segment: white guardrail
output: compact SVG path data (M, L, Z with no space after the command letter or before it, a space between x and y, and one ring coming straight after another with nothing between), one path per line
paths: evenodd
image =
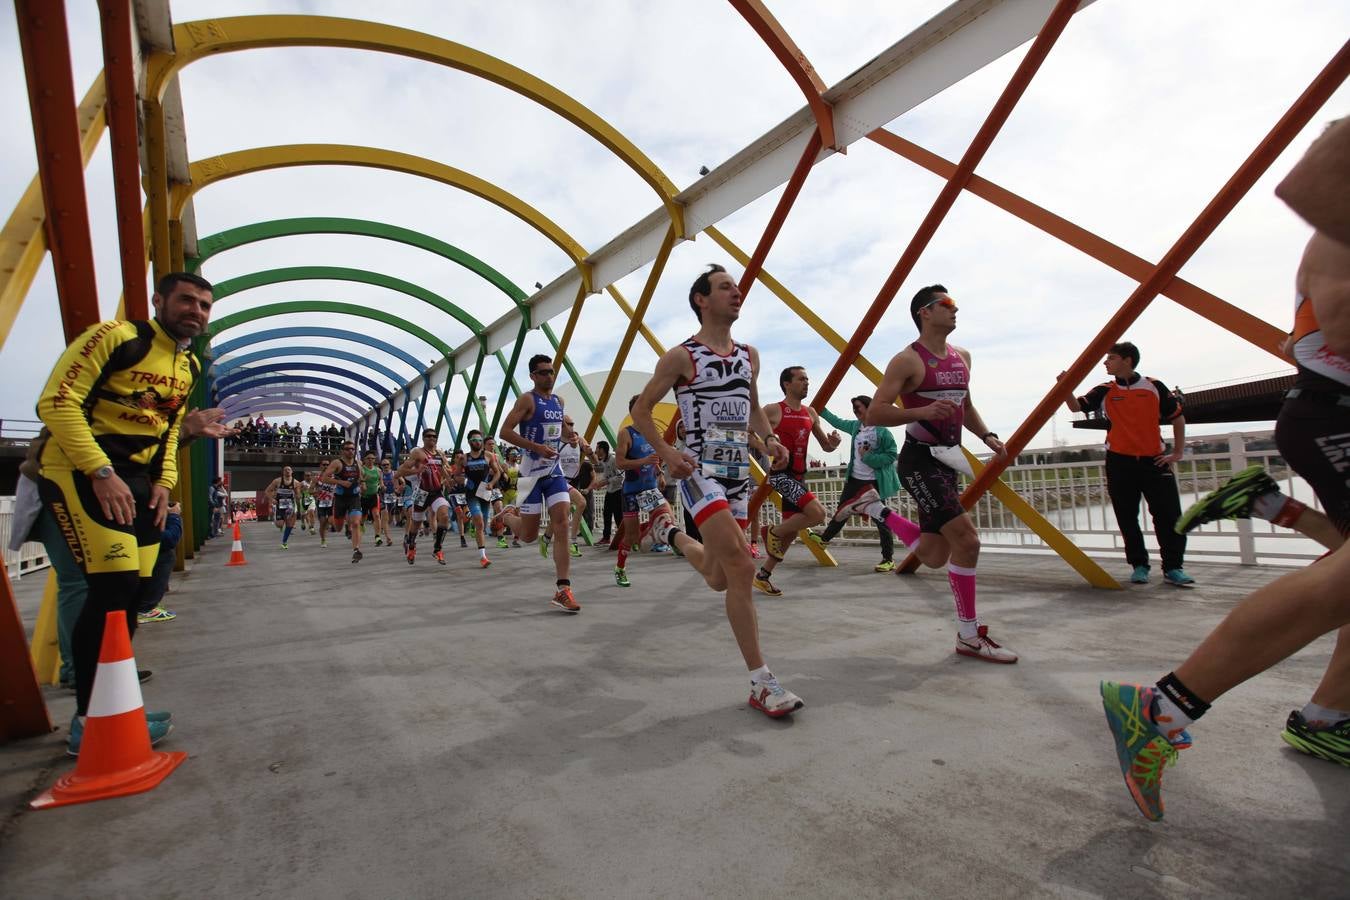
M1124 566L1123 544L1107 492L1103 459L1091 461L1017 465L1006 470L1001 479L1088 555L1105 559L1117 557ZM1326 549L1297 533L1258 519L1221 521L1202 526L1188 534L1187 559L1235 560L1243 564L1293 565L1320 557ZM1291 471L1276 449L1250 449L1248 443L1270 445L1270 433L1228 435L1228 453L1189 454L1175 465L1183 510L1246 466L1261 462L1285 493L1320 509L1309 485ZM984 495L971 512L986 550L1051 554L1055 551L990 494ZM845 478L846 466L808 470L807 482L831 515L836 507ZM875 527L854 517L838 539L856 545L876 544ZM887 503L903 516L918 518L915 506L903 489ZM1145 505L1141 504L1141 524L1150 553L1156 556L1156 538ZM760 515L765 521L780 522L777 508L767 502ZM1025 451L1022 457L1048 456L1052 451ZM1209 438L1210 444L1224 439L1220 436ZM969 481L962 475L962 488Z
M3 549L6 576L16 580L24 575L48 568L50 564L44 545L38 542L28 542L22 545L18 552L9 551L8 547L11 535L11 526L15 501L15 497L0 497L0 545Z
M1119 557L1123 564L1123 545L1107 493L1103 460L1018 465L1005 471L1002 479L1035 509L1088 554L1101 558ZM1297 533L1258 519L1214 522L1189 533L1187 558L1235 560L1243 564L1291 565L1318 558L1325 549ZM1293 474L1275 449L1250 449L1247 442L1269 443L1269 432L1255 435L1231 434L1228 453L1188 454L1176 467L1183 509L1227 479L1229 475L1259 461L1287 494L1320 509L1308 484ZM1051 554L1055 551L989 493L971 511L986 551ZM837 506L845 478L845 465L808 470L807 481L830 515ZM6 572L12 579L50 566L43 544L29 542L17 553L4 549ZM855 516L836 540L849 545L873 545L877 539L874 527ZM0 496L0 546L8 546L14 498ZM918 518L913 503L903 490L887 503L903 516ZM1145 506L1141 503L1141 523L1150 552L1155 554L1156 540ZM760 514L763 521L776 523L782 519L773 503L766 503ZM1047 455L1052 451L1029 451L1022 456Z

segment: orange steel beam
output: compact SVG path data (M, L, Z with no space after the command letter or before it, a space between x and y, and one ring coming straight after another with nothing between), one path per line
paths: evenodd
M1077 8L1079 0L1059 0L964 155L956 170L945 185L857 328L845 349L824 380L811 404L816 409L822 408L828 401L876 325L965 186L979 163Z
M49 734L52 730L52 725L29 650L24 629L8 575L0 571L0 629L0 744L16 739Z
M129 0L99 0L107 93L107 116L111 138L111 151L123 288L124 313L130 319L148 319L150 314L146 286L146 273L138 149L137 95L132 33L131 5Z
M1002 460L994 459L962 494L962 504L969 509L1005 468L1009 460L1014 459L1088 373L1106 351L1140 315L1152 300L1190 258L1350 74L1350 42L1336 54L1154 268L1152 272L1125 301L1120 308L1005 444L1008 452Z
M68 344L86 328L100 320L89 223L64 0L15 0L16 16L25 69L45 210L44 226L53 262L65 337Z
M746 266L738 288L744 299L762 269L763 263L783 224L822 148L822 134L818 127L809 140L769 220L761 237Z
M731 5L736 9L761 38L788 72L801 89L814 116L822 146L836 149L836 139L833 122L833 109L822 97L827 88L804 54L760 0L730 0Z
M1141 282L1153 270L1154 264L1023 198L977 175L973 175L967 187L968 191L1129 277ZM1286 362L1291 361L1282 351L1285 334L1276 327L1181 278L1173 278L1160 292L1180 305L1224 328ZM867 136L874 142L944 178L950 178L957 168L955 164L885 129L878 129Z

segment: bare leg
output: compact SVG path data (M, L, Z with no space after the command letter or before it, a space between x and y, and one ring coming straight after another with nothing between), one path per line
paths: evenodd
M1333 655L1321 682L1311 698L1313 703L1332 709L1343 710L1350 710L1350 625L1344 625L1339 631Z
M1221 695L1297 651L1316 638L1350 624L1350 594L1344 587L1350 576L1350 546L1344 545L1337 552L1305 569L1284 576L1248 596L1213 630L1174 674L1199 698L1211 703ZM1343 632L1323 683L1331 697L1346 698L1345 672L1350 666L1350 652L1345 646L1347 640ZM1339 677L1341 685L1327 684Z
M553 504L548 511L550 519L550 529L553 540L552 548L556 574L558 580L565 580L569 578L570 566L570 554L567 546L569 501L564 501Z

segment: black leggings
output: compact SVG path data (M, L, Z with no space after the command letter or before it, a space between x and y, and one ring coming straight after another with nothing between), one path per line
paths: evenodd
M604 496L603 513L603 539L607 540L615 533L622 528L623 504L623 491L607 491ZM611 531L611 521L612 521L615 529Z
M1311 487L1329 518L1342 534L1350 534L1350 456L1350 407L1337 405L1335 395L1311 393L1284 401L1276 423L1275 436L1277 446L1284 459Z
M894 535L887 526L879 520L873 519L878 531L882 554L884 560L893 560L894 550ZM860 480L849 476L840 494L840 503L850 500L868 488L875 488L875 482ZM831 519L827 525L823 535L826 540L832 540L843 528L847 521Z
M1183 567L1186 537L1175 532L1174 527L1180 515L1180 501L1176 479L1170 465L1158 465L1149 457L1134 457L1107 451L1105 466L1108 490L1124 543L1127 561L1132 566L1149 566L1149 557L1139 523L1140 501L1145 500L1154 525L1164 572Z

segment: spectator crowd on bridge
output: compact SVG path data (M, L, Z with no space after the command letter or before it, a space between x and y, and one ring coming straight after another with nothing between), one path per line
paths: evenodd
M310 426L307 431L297 422L293 424L268 422L262 415L255 418L240 419L234 423L234 435L226 438L226 445L232 447L270 449L285 451L313 450L334 454L340 449L344 433L336 424L317 428Z

